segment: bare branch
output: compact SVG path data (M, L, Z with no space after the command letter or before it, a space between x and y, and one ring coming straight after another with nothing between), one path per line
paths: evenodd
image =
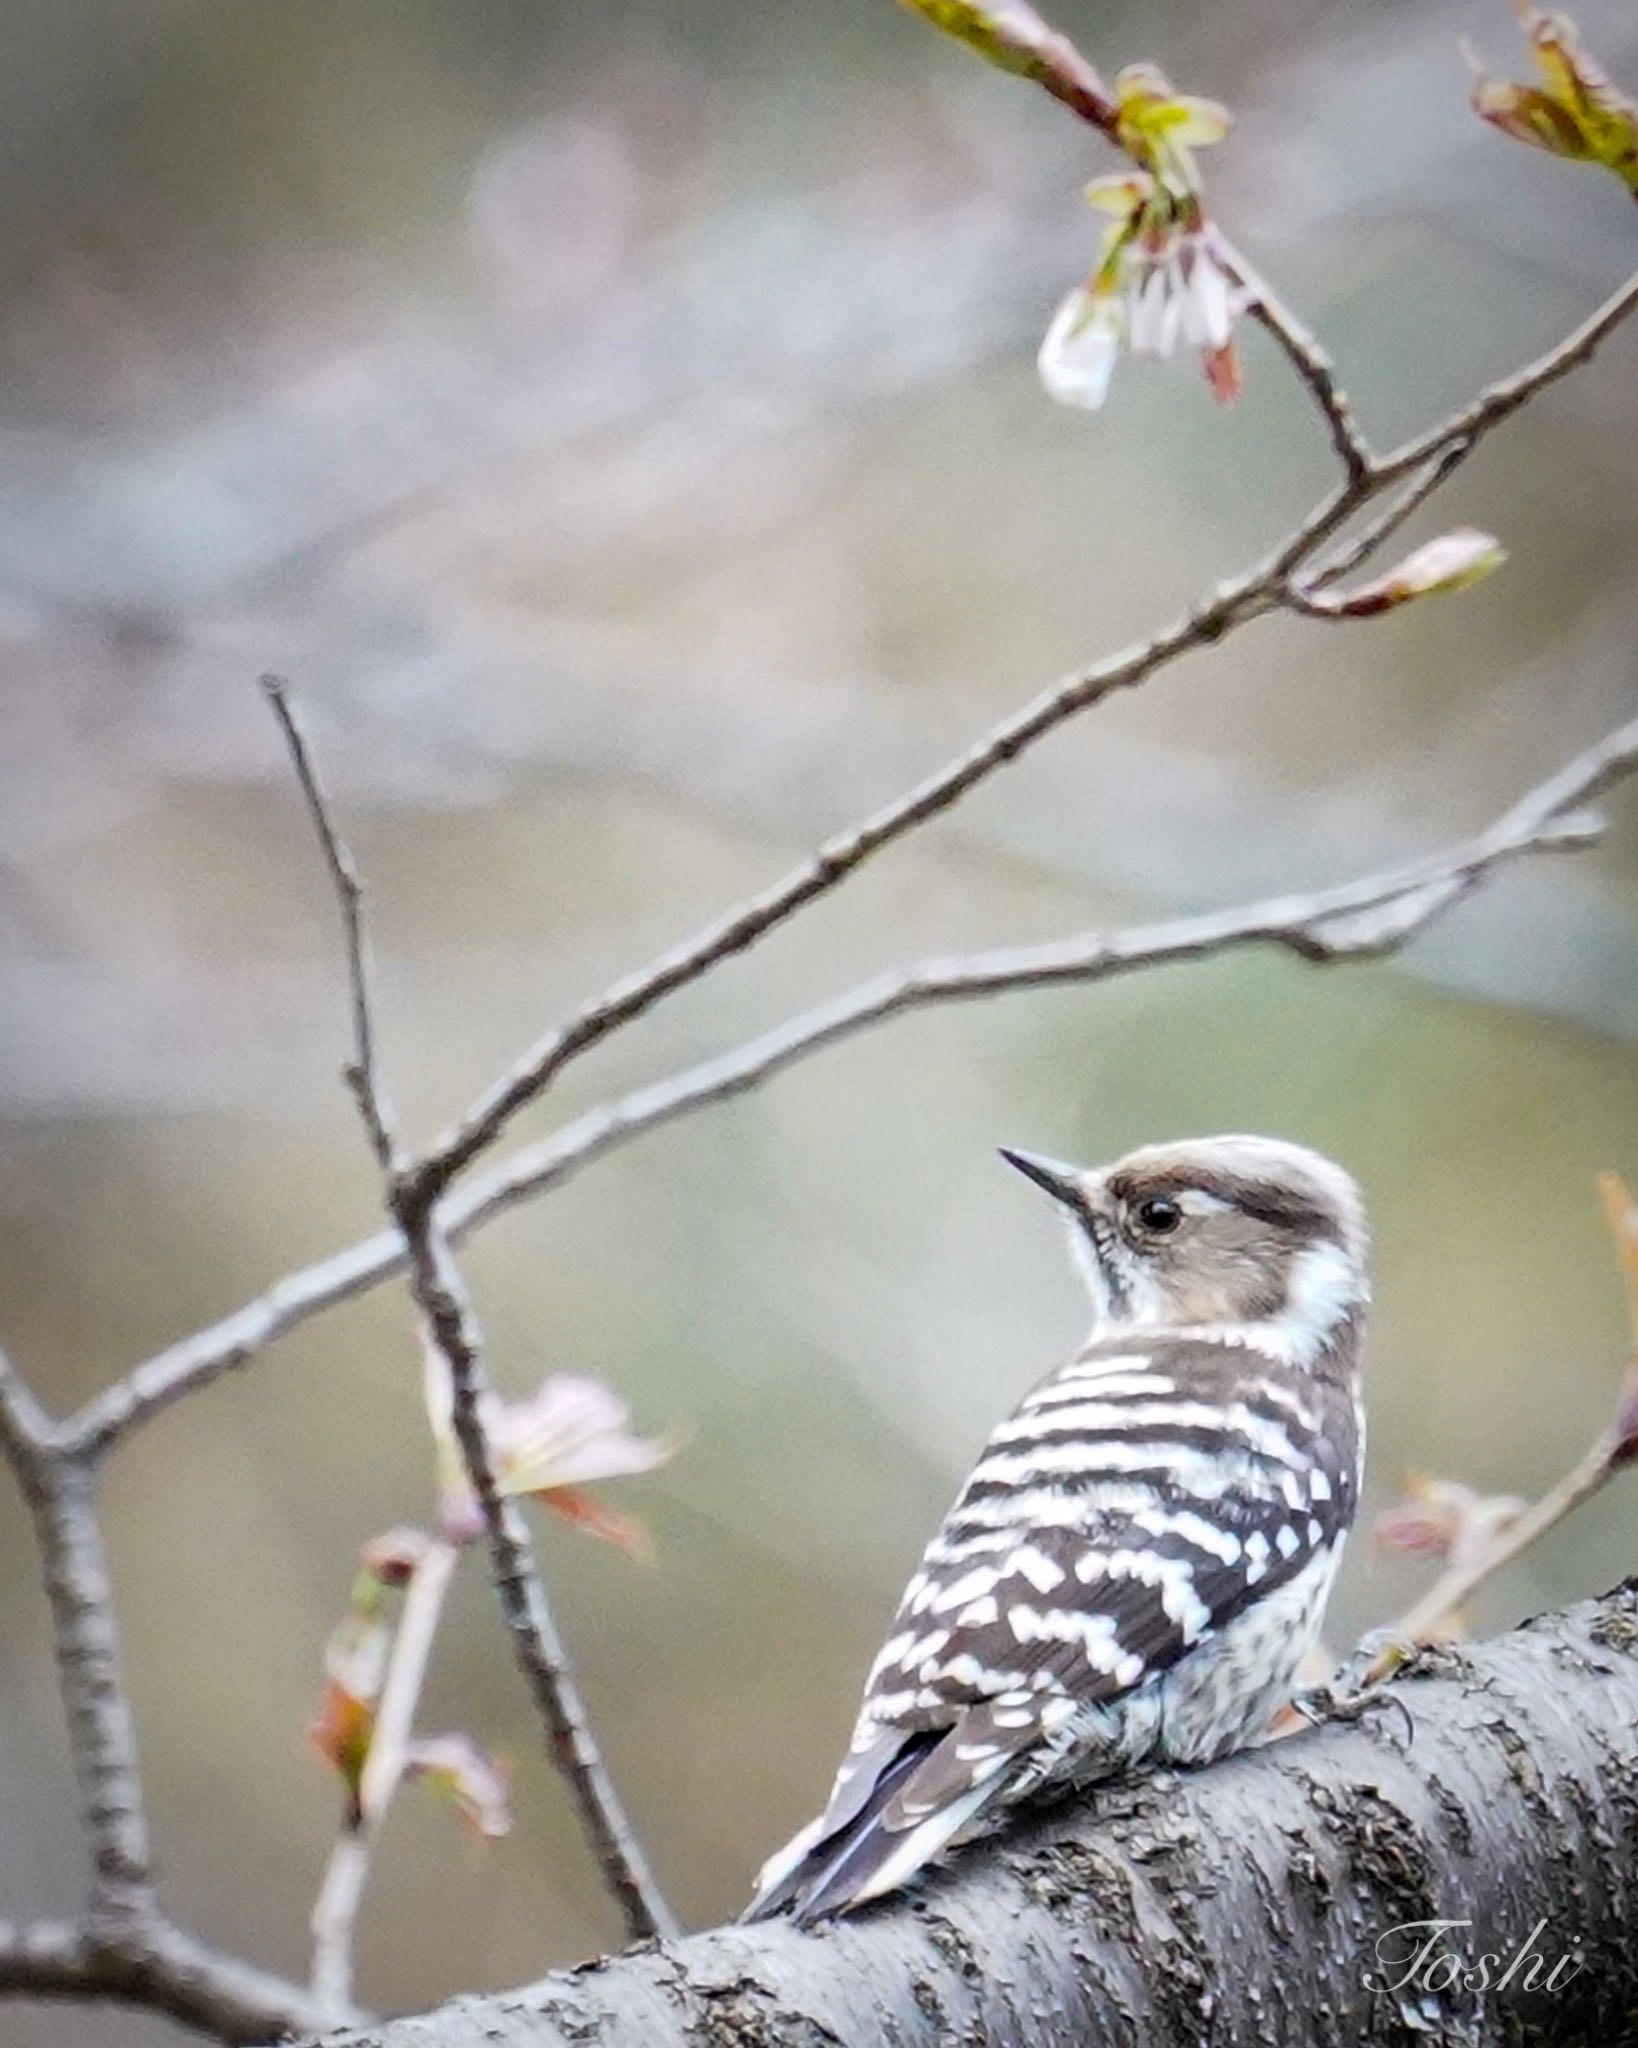
M451 1372L451 1420L486 1527L492 1576L519 1663L547 1729L553 1761L565 1777L608 1887L620 1905L631 1940L675 1933L676 1927L603 1762L539 1573L527 1524L500 1490L480 1410L488 1385L481 1335L471 1303L441 1227L428 1213L409 1235L411 1285L433 1341Z
M1625 1380L1614 1409L1580 1458L1546 1493L1475 1548L1453 1550L1449 1563L1431 1586L1396 1623L1382 1633L1385 1643L1376 1661L1374 1676L1385 1674L1406 1646L1434 1641L1475 1592L1635 1462L1634 1432L1638 1425L1638 1211L1626 1186L1616 1175L1606 1174L1600 1179L1600 1191L1626 1284L1635 1346L1627 1362Z
M1296 572L1388 486L1433 465L1437 469L1320 573L1328 582L1368 557L1455 470L1482 438L1543 389L1590 356L1638 303L1637 277L1564 341L1413 442L1384 458L1372 459L1318 346L1257 281L1263 320L1296 364L1327 418L1346 471L1345 480L1312 510L1262 564L1213 591L1198 607L1141 645L1060 681L892 803L824 843L808 861L770 888L595 998L545 1034L426 1151L417 1177L422 1196L434 1197L498 1137L517 1113L539 1096L566 1064L760 938L843 881L879 850L943 812L1066 720L1289 601Z
M1416 475L1407 486L1361 525L1357 533L1345 544L1328 553L1296 592L1299 601L1304 594L1321 591L1371 559L1447 481L1470 452L1471 443L1463 438L1451 442Z
M165 1925L154 1929L141 1953L125 1953L100 1945L69 1923L46 1922L17 1926L0 1923L0 1994L46 2000L111 2001L160 2012L229 2043L252 2044L323 2029L335 2019L298 1986L217 1952Z
M373 1011L371 962L364 925L362 885L351 849L334 827L327 798L306 735L289 699L287 684L272 674L262 676L262 687L285 739L295 773L320 843L341 914L352 1008L354 1056L342 1070L379 1166L390 1175L395 1169L397 1146L394 1117L377 1060Z
M853 1033L917 1007L1061 981L1089 981L1251 944L1281 944L1310 958L1353 957L1405 945L1439 913L1503 862L1519 855L1586 842L1579 826L1566 835L1562 818L1630 769L1635 729L1625 727L1554 775L1479 838L1432 860L1309 896L1278 897L1230 910L1119 933L925 964L872 982L721 1055L594 1109L540 1144L526 1147L452 1191L439 1206L440 1224L454 1242L632 1139L711 1104L747 1092L797 1062ZM76 1441L99 1450L192 1391L246 1362L301 1323L403 1271L407 1259L401 1233L381 1232L336 1256L284 1278L255 1302L148 1361L88 1405L72 1423ZM1364 928L1345 933L1337 920L1374 911L1383 913L1367 944Z
M80 1793L82 1818L94 1858L93 1913L116 1923L143 1923L154 1911L151 1854L137 1762L134 1723L121 1676L119 1644L103 1542L93 1497L94 1475L79 1465L64 1463L25 1489L42 1561L45 1590L51 1611L59 1688L68 1724L70 1750Z
M58 1431L10 1359L0 1350L0 1447L11 1465L32 1519L51 1620L59 1691L67 1723L70 1756L79 1786L82 1824L93 1856L94 1873L88 1911L98 1928L128 1931L155 1918L150 1851L137 1769L131 1713L123 1689L106 1561L94 1499L94 1472L63 1448Z
M75 1923L45 1922L19 1927L0 1923L0 1995L121 2001L163 2012L230 2042L258 2042L317 2027L326 2016L302 1991L252 1967L217 1955L167 1923L157 1907L131 1712L122 1682L117 1631L89 1461L72 1454L10 1360L0 1351L0 1441L32 1517L47 1599L70 1756L79 1789L82 1826L93 1856L93 1879L83 1919ZM330 2010L329 2018L357 2016L347 2006Z
M67 1447L76 1455L97 1459L133 1428L160 1413L187 1394L244 1365L309 1318L366 1292L403 1270L406 1262L402 1236L391 1228L278 1281L247 1305L153 1356L93 1398L62 1426Z
M685 1114L746 1092L827 1046L909 1010L1034 987L1090 982L1251 945L1278 945L1316 962L1375 956L1400 949L1500 865L1524 855L1585 847L1597 830L1581 808L1638 767L1638 720L1617 730L1538 786L1484 832L1447 852L1387 873L1311 894L1276 897L1243 907L1110 934L938 960L885 976L790 1021L732 1051L595 1109L539 1145L521 1149L491 1171L471 1178L447 1203L448 1228L463 1234L502 1211L559 1183L598 1157Z
M554 1763L565 1776L604 1875L634 1940L675 1929L595 1742L542 1584L527 1527L500 1491L481 1411L489 1389L481 1331L440 1222L423 1160L400 1160L375 1058L368 941L361 884L351 852L331 816L298 715L281 686L266 684L340 900L354 1009L356 1058L349 1080L383 1173L385 1198L403 1236L412 1294L452 1381L452 1422L487 1530L494 1584L519 1663L544 1722ZM320 1897L322 1948L317 1964L338 1996L345 1991L352 1918L366 1870L360 1840L332 1866L333 1897ZM403 1760L385 1758L374 1788L376 1798L389 1797ZM366 1796L364 1826L373 1819Z
M1434 1640L1453 1611L1465 1605L1477 1590L1522 1555L1577 1508L1603 1488L1615 1474L1605 1441L1595 1442L1575 1465L1513 1522L1479 1555L1453 1562L1386 1634L1402 1643L1421 1644ZM1391 1668L1391 1656L1381 1668Z

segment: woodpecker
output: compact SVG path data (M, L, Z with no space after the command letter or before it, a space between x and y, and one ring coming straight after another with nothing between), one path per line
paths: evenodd
M1299 1663L1315 1639L1358 1499L1364 1443L1360 1363L1368 1294L1366 1228L1358 1188L1341 1168L1308 1148L1265 1137L1234 1135L1145 1147L1101 1170L1083 1170L1018 1150L1001 1154L1058 1204L1094 1307L1091 1336L1069 1362L1034 1386L994 1433L911 1579L868 1680L855 1731L823 1813L763 1867L747 1921L789 1911L804 1925L844 1912L904 1885L945 1849L989 1830L1017 1802L1080 1787L1145 1764L1209 1762L1257 1739L1292 1693Z

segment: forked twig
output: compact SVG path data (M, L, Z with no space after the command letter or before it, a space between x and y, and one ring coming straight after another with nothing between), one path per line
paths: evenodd
M501 1492L481 1413L489 1387L481 1330L425 1183L421 1160L403 1155L384 1096L375 1047L371 967L362 887L352 854L333 819L299 714L282 682L266 678L265 687L312 817L340 903L354 1016L355 1059L348 1076L383 1176L386 1202L403 1235L412 1292L428 1336L450 1373L453 1427L486 1528L494 1583L517 1658L545 1725L551 1757L567 1782L607 1883L633 1940L670 1932L676 1928L614 1788L591 1730L545 1592L526 1524ZM364 1827L357 1844L332 1866L333 1897L321 1900L326 1939L321 1960L334 1988L341 1988L344 1958L341 1946L364 1875L371 1785L366 1773ZM385 1800L403 1764L388 1751L375 1790Z

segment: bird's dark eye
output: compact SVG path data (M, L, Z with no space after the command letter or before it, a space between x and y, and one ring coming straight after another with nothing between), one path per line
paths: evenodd
M1144 1200L1136 1206L1136 1218L1142 1228L1151 1235L1163 1236L1174 1232L1183 1221L1183 1211L1178 1202L1168 1197L1158 1196Z

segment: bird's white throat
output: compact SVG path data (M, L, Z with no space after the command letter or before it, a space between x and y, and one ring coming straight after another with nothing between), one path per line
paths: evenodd
M1369 1286L1360 1264L1344 1246L1330 1239L1312 1242L1292 1260L1285 1303L1272 1317L1188 1322L1179 1319L1154 1281L1139 1269L1121 1274L1124 1299L1117 1307L1104 1266L1082 1228L1071 1227L1072 1252L1093 1301L1092 1338L1153 1332L1250 1347L1299 1369L1310 1368L1342 1330L1346 1322L1369 1303Z

